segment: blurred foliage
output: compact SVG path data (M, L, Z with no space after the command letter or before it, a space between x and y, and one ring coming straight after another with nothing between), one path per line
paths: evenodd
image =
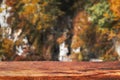
M110 6L107 0L97 0L99 1L93 4L93 2L87 4L87 6L85 8L88 13L90 16L90 21L92 21L92 23L97 25L101 27L106 27L110 26L110 25L113 21L114 16L113 15L110 9Z
M108 0L110 4L110 9L112 10L113 14L114 15L116 20L119 20L120 18L120 10L119 12L120 4L120 0Z
M113 60L117 60L118 55L116 54L113 46L115 46L114 42L113 41L115 37L118 38L119 38L119 32L120 28L119 23L119 19L118 15L119 13L119 9L117 4L119 4L119 0L118 2L113 0L87 0L86 2L82 1L79 1L75 3L75 5L78 10L77 15L78 16L75 16L76 21L74 21L73 25L75 29L74 30L75 34L76 32L78 37L79 35L80 42L83 42L84 40L84 44L81 45L77 44L78 45L83 47L83 52L82 50L84 60L89 60L91 58L98 58L107 61ZM78 2L84 3L85 5L76 5L79 4ZM82 6L83 6L82 9L79 9ZM86 11L86 13L85 13L82 11ZM112 9L112 8L116 8L117 9ZM85 16L84 18L84 14Z
M56 39L58 43L62 43L65 39L64 37L58 37L57 35L57 39L52 36L51 38L51 32L50 34L51 29L54 29L54 26L58 26L57 22L61 21L60 27L57 27L58 30L64 26L63 24L67 24L66 23L59 20L59 17L67 15L69 15L73 17L72 23L73 31L68 31L72 34L73 34L72 38L72 42L70 46L72 48L78 48L80 45L83 49L81 53L80 52L79 60L88 60L91 58L97 58L102 59L106 61L111 60L117 60L117 56L115 52L113 47L114 45L113 41L115 37L119 38L120 40L120 9L119 11L120 5L120 0L6 0L6 3L8 7L13 7L10 11L11 15L7 20L7 22L13 30L12 33L19 29L22 29L22 33L20 34L19 38L20 39L15 42L7 38L2 39L2 31L3 31L0 27L0 57L7 56L8 60L10 57L14 55L15 51L14 50L14 46L17 45L23 44L22 40L26 35L28 38L31 46L34 46L37 53L45 53L41 51L43 49L47 54L42 55L47 58L51 58L50 52L52 48L51 44L52 46ZM2 12L3 8L0 8L0 12ZM73 53L74 57L79 56L74 54ZM91 57L91 55L93 55L96 57ZM45 42L46 40L46 43L42 43ZM42 38L45 37L45 39ZM59 34L62 32L58 33Z
M47 29L48 28L53 27L55 24L57 17L58 17L63 14L58 8L57 6L59 3L55 0L7 0L6 3L8 6L12 7L12 10L10 12L14 15L10 15L12 16L7 19L11 21L8 22L11 23L11 26L13 30L22 29L23 33L22 31L21 39L25 36L27 35L29 38L30 43L31 41L31 45L35 46L37 49L39 53L40 49L40 46L42 46L40 43L41 36L41 32Z

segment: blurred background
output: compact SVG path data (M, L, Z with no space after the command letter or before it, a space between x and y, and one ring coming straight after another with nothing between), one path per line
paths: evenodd
M0 61L112 61L119 60L120 58L120 4L120 0L0 0Z

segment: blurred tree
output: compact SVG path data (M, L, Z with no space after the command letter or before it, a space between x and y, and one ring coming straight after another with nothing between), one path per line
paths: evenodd
M116 18L114 14L115 12L112 11L110 7L112 7L112 6L109 2L109 0L88 0L85 2L79 1L75 3L73 7L78 9L77 15L75 17L74 23L73 25L75 29L74 30L74 36L76 32L80 39L80 40L76 42L78 43L79 41L82 42L84 41L84 44L78 46L85 46L87 49L86 56L85 54L85 51L83 51L84 54L82 55L85 55L84 57L85 59L87 55L89 59L92 54L95 56L90 58L100 58L102 55L102 60L104 57L104 60L116 60L116 56L114 56L114 48L112 49L110 49L114 46L113 39L116 35L116 31L119 31L119 27L118 22L119 22L118 17L116 21ZM82 6L83 3L86 5ZM109 57L112 55L114 57ZM82 11L86 11L85 13ZM82 3L81 5L78 4ZM86 15L85 17L83 16ZM79 44L75 45L76 46ZM107 53L107 58L106 56ZM116 2L115 0L114 2ZM118 9L117 7L116 9ZM111 3L111 0L110 1ZM115 7L115 4L114 5Z
M55 0L6 0L7 7L8 6L12 7L12 8L11 12L10 10L11 15L8 19L8 23L9 23L12 29L12 32L17 31L15 30L21 29L22 31L22 32L19 37L19 41L16 41L17 45L21 44L21 41L26 35L31 46L34 46L36 48L36 52L38 53L42 53L41 50L43 45L41 44L45 42L46 41L42 42L42 37L43 39L42 33L46 31L46 29L49 29L53 27L54 25L55 27L57 17L58 17L63 14L58 8L57 6L59 3ZM46 34L45 36L47 36ZM47 39L46 40L47 42Z

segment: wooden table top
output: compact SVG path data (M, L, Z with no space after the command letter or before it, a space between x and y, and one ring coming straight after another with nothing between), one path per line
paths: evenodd
M120 80L120 62L114 61L116 62L98 62L100 63L94 62L62 62L44 61L26 61L24 62L20 61L22 62L18 61L20 62L0 62L0 80Z

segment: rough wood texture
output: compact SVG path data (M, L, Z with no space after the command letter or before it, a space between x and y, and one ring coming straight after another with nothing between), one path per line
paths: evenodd
M98 63L90 62L0 62L0 80L120 80L120 62L102 62Z

